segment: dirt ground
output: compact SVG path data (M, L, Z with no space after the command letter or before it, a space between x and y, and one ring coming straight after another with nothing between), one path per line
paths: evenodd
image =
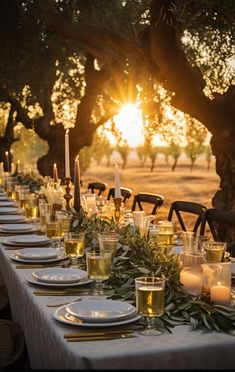
M121 186L131 188L132 190L132 196L127 205L127 209L131 208L134 194L140 192L148 192L160 194L164 197L164 203L160 208L156 216L156 220L166 219L168 214L169 208L172 201L179 200L183 200L192 201L204 204L208 207L212 207L212 198L219 186L220 180L215 171L215 160L213 156L209 172L207 166L205 159L198 159L195 164L193 171L190 170L190 164L188 159L184 158L180 159L178 167L172 173L170 165L172 164L167 165L163 157L157 158L155 169L151 173L150 168L150 162L141 167L138 159L134 153L128 160L126 168L122 170L120 158L113 158L110 166L106 166L107 160L102 161L100 165L93 163L89 169L82 175L83 185L83 191L85 191L89 182L94 181L101 181L107 183L107 189L103 196L107 196L107 190L114 185L114 172L115 162L119 163Z

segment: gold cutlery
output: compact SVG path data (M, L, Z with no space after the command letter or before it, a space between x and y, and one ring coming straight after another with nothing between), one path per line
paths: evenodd
M25 265L23 264L21 265L16 265L16 269L31 269L38 268L51 267L47 265L34 264L34 265L25 264Z
M95 336L100 336L120 334L129 334L134 332L133 330L125 329L120 330L120 329L118 330L98 331L95 332L91 331L86 332L70 333L64 334L64 338L68 339L84 337L90 336L88 337Z
M44 291L40 292L41 291L34 291L33 294L37 296L71 296L88 293L88 291L86 290L81 290L77 289L79 290L73 292L59 291L58 292L54 291L47 291L49 292Z
M71 301L67 302L69 301L65 302L62 302L54 304L53 303L45 305L48 307L58 307L63 306L70 303L72 302ZM80 298L76 298L76 299L72 301L73 302L77 302L83 300Z
M86 336L82 337L72 338L67 339L67 342L78 342L91 341L108 340L122 339L129 338L134 338L138 337L136 335L128 334L116 334L118 335L112 334L106 334L108 335L90 336Z

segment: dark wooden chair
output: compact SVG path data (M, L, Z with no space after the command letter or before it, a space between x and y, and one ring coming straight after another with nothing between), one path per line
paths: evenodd
M3 319L11 319L11 312L9 300L7 288L5 285L1 284L0 287L0 318Z
M153 208L151 212L152 215L155 215L160 207L162 206L164 202L164 198L162 195L151 193L140 192L136 194L135 194L132 206L132 211L135 211L137 207L142 211L144 210L144 207L145 203L154 205L153 206Z
M195 217L193 221L193 228L189 229L195 232L197 232L202 222L202 220L204 213L207 208L205 205L199 203L187 201L175 201L171 203L170 208L167 219L172 222L173 218L174 214L175 214L177 218L181 228L184 231L186 231L185 216L187 214L191 214L193 218L194 217Z
M19 324L13 321L4 319L0 319L0 369L2 370L9 369L22 370L26 369L30 369L29 363L28 352L26 347L24 335Z
M220 209L212 208L208 208L205 212L203 216L200 233L203 235L205 234L206 227L208 227L211 234L214 240L218 241L222 241L225 239L227 230L228 228L232 228L235 231L235 211L229 211ZM235 232L234 233L235 236Z
M89 189L92 193L96 193L97 191L97 195L100 196L104 193L107 188L107 184L102 182L90 182L88 185L88 191Z
M128 188L122 187L120 187L122 199L122 201L124 204L125 205L126 203L130 198L132 194L132 190ZM107 199L107 200L111 200L109 199L114 198L115 194L115 188L113 187L114 188L110 188L108 192Z

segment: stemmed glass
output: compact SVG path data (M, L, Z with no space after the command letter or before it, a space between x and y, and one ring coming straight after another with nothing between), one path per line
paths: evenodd
M87 273L89 278L95 280L95 285L93 289L93 293L91 294L101 296L105 295L103 287L103 281L108 280L111 274L111 266L112 261L111 256L111 252L103 251L104 252L89 251L87 252L86 253L86 257Z
M135 279L136 297L136 304L137 312L145 317L147 324L146 328L139 332L143 335L150 336L157 336L163 333L161 330L156 327L156 318L164 314L164 303L165 283L165 279L160 277L139 277Z
M67 233L64 233L64 248L66 256L71 260L71 265L75 268L79 268L78 262L78 258L83 257L84 253L85 243L85 232L71 232Z

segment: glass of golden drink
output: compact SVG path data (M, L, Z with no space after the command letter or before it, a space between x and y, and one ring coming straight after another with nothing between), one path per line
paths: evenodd
M146 328L139 332L143 335L150 336L157 336L163 333L156 325L156 318L162 316L164 313L164 305L165 283L165 279L160 277L139 277L135 279L136 299L136 304L137 312L141 315L145 317L147 324Z
M84 254L85 240L85 232L70 232L64 234L64 248L66 256L71 260L71 263L73 267L79 267L78 262L78 258L83 256Z
M104 252L89 251L87 252L86 253L86 257L87 273L89 278L94 280L95 281L95 285L92 294L101 296L105 295L103 287L103 281L108 280L111 274L111 264L112 260L111 256L111 252L103 251Z

